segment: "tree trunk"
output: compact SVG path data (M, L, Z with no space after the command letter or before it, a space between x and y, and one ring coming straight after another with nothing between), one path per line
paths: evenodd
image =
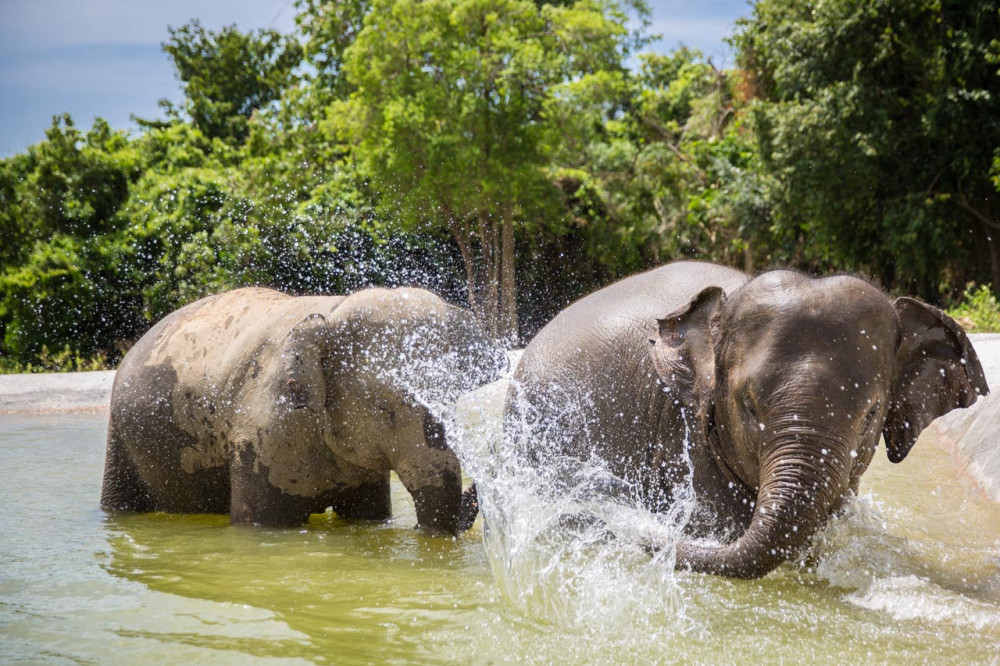
M511 215L495 216L485 212L477 217L476 221L479 250L478 262L468 238L460 238L458 225L452 225L452 231L458 241L466 271L469 304L489 337L505 344L515 344L518 339L518 327L515 258L513 219Z
M483 212L479 216L482 268L483 312L482 316L484 325L490 338L496 341L499 337L499 272L497 246L496 229L488 213Z
M515 345L518 341L518 324L515 261L514 233L512 216L509 212L501 218L502 231L501 236L500 293L501 300L500 305L499 338L509 345Z
M453 228L453 234L459 247L466 273L467 289L467 294L469 305L473 312L478 312L480 308L480 295L478 289L478 284L476 278L476 268L472 250L469 240L468 234L463 234L455 228Z
M748 274L753 275L755 271L755 264L752 250L748 244L744 249L743 255L744 272Z

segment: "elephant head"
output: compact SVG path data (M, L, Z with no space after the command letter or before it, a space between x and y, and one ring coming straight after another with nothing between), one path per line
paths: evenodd
M731 487L743 490L751 508L745 531L730 543L713 547L682 540L677 549L677 567L735 577L753 578L765 575L801 547L840 505L870 463L882 433L890 460L897 463L904 459L922 430L934 419L955 408L968 406L989 391L978 358L963 330L942 311L910 298L891 300L867 282L847 275L816 280L789 271L765 273L728 296L718 287L705 288L689 304L659 320L659 338L652 341L651 355L661 382L684 409L695 446L705 446Z

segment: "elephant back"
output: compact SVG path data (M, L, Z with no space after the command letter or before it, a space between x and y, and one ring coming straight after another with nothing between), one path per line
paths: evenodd
M449 304L431 292L416 288L381 289L374 288L353 293L341 304L331 325L336 348L333 353L340 358L334 363L369 376L382 383L391 383L423 398L432 395L435 402L453 403L461 393L498 379L506 368L506 357L502 350L491 343L469 310Z
M574 302L545 326L527 346L515 372L505 403L505 438L510 446L524 447L535 461L550 455L566 455L585 460L596 454L607 461L618 477L628 479L651 464L651 457L675 445L664 440L674 424L663 421L670 412L666 405L666 398L656 383L656 374L649 356L649 342L656 333L657 319L680 307L707 286L716 285L727 291L736 290L750 279L740 271L701 262L682 262L671 264L624 279Z

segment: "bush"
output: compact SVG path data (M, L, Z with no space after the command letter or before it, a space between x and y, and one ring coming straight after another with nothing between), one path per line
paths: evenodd
M23 363L11 358L0 357L0 374L55 372L76 372L106 370L113 369L113 365L104 354L98 353L90 357L85 357L76 352L67 343L61 351L53 353L44 344L34 362Z
M969 332L981 333L986 332L1000 332L1000 303L995 295L986 284L976 287L975 283L970 283L965 290L962 301L952 308L947 313Z

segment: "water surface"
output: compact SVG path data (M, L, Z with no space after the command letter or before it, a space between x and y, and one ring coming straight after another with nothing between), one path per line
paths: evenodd
M482 663L524 661L564 663L749 663L952 662L997 664L1000 659L1000 510L956 474L949 456L925 436L902 465L889 465L882 450L862 482L861 498L822 535L809 557L754 582L675 572L632 545L614 540L558 541L531 548L493 530L484 549L482 521L459 539L435 539L418 535L410 498L394 479L395 521L380 526L347 523L330 514L315 516L304 528L281 530L229 526L227 517L153 515L109 517L98 509L106 415L2 416L0 425L0 661L7 663ZM545 512L526 500L520 510Z

